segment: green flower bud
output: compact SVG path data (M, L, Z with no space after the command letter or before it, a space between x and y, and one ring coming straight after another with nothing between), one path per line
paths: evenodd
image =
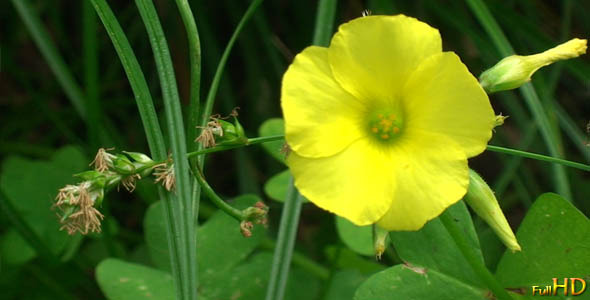
M140 163L145 164L153 163L154 161L148 156L142 153L136 152L131 152L123 151L123 152L136 162Z
M135 173L135 166L125 155L121 154L117 154L113 160L113 170L119 174L128 175Z
M529 81L532 75L540 68L560 60L574 58L586 53L587 45L587 40L575 38L558 46L541 53L527 56L514 55L504 58L494 66L481 74L479 80L482 87L489 93L517 88Z
M216 145L241 145L247 143L247 137L242 126L234 116L234 124L223 120L218 120L219 124L221 127L221 134L215 137Z
M521 248L517 241L515 236L506 219L493 192L484 180L474 171L470 169L469 172L470 179L467 193L464 198L468 205L473 209L475 213L487 223L506 246L509 249L513 251L520 251Z

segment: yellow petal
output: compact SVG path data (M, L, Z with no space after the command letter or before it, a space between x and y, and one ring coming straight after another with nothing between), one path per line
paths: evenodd
M368 138L363 138L356 141L343 151L333 156L324 158L304 158L292 152L286 160L295 179L295 185L301 194L318 206L345 218L358 225L367 225L376 222L388 209L393 198L395 179L392 163L392 156L387 152L371 143Z
M389 100L396 97L403 86L407 78L423 59L441 51L441 40L439 32L427 24L403 15L394 16L369 16L353 20L340 26L338 31L334 36L329 47L329 58L334 76L342 87L360 99L365 99L374 101Z
M377 223L381 227L391 231L418 230L428 221L438 216L449 206L461 199L466 192L469 182L467 161L464 151L455 143L444 136L424 132L418 133L408 135L393 148L393 156L397 158L397 167L394 171L397 182L393 197L393 201L388 211Z
M334 80L328 63L327 48L311 46L307 48L297 56L283 77L281 104L285 120L286 139L291 149L301 156L308 157L322 157L332 155L340 151L361 136L359 125L359 120L364 108L359 101L340 87L338 83Z
M451 52L445 52L433 56L425 60L412 75L404 89L403 104L406 114L406 128L410 131L427 131L445 135L461 146L469 158L482 152L492 135L492 130L495 124L495 115L487 96L475 78L455 54ZM432 145L436 147L441 145Z

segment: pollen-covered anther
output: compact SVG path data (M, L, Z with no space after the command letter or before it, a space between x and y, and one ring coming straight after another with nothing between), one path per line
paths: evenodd
M370 131L378 140L383 141L390 141L400 133L400 128L402 125L401 119L397 117L395 113L381 113L381 112L372 115L369 119Z

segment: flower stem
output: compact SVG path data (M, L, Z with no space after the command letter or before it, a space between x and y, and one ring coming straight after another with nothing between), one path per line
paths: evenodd
M554 163L586 171L590 171L590 165L574 162L562 159L529 152L508 148L498 146L488 145L487 149L491 151L502 153L534 159L542 161Z
M537 94L531 83L526 83L520 87L520 91L539 128L544 141L551 155L555 157L563 156L563 144L555 128L551 126L546 110L541 103ZM502 57L505 57L514 54L514 50L498 24L483 1L479 0L465 0L472 11L492 40L496 48ZM571 201L571 192L565 169L560 165L553 165L554 175L554 181L558 192L565 198Z
M189 158L203 154L211 153L228 150L256 144L275 141L284 139L284 135L276 135L272 136L269 136L252 138L248 139L246 143L242 144L232 145L222 145L215 147L203 149L187 153L187 157Z
M459 228L450 214L446 211L439 217L442 222L466 260L480 279L482 280L498 299L503 300L513 300L513 299L500 284L477 256L474 249L467 241L464 236L464 234Z
M197 283L196 235L189 176L189 165L186 156L186 141L183 118L173 66L168 45L153 2L149 0L137 0L135 1L146 29L154 55L157 69L159 76L165 115L172 154L175 158L174 169L176 181L176 193L172 198L178 198L173 204L173 211L176 215L174 221L177 231L180 235L179 254L186 259L186 265L181 265L180 272L182 279L182 300L197 299Z
M562 165L586 171L590 171L590 165L588 165L559 158L543 155L525 151L491 145L487 145L487 150L517 156L534 159L538 160ZM284 135L276 135L272 136L269 136L250 138L247 143L241 145L221 146L209 148L193 152L187 153L187 157L208 153L218 152L255 144L275 141L284 139Z
M204 177L201 171L197 168L193 168L193 174L196 179L201 187L201 189L207 196L217 207L221 209L229 215L233 217L240 222L246 219L246 217L241 210L239 210L233 207L226 202L217 195L212 188L207 182Z
M273 257L271 273L266 295L266 300L282 300L283 298L288 277L295 240L295 236L297 231L302 201L302 197L293 184L293 180L291 179L287 196L282 210L276 246Z
M201 114L200 126L204 127L209 120L213 107L214 102L224 69L234 44L246 23L254 13L259 5L262 3L262 0L253 0L247 9L233 33L223 53L216 70L209 90L207 96L204 108ZM201 158L199 163L202 164Z
M107 32L119 57L128 79L136 100L138 109L142 122L152 157L155 161L165 161L167 156L166 147L163 136L147 82L131 46L127 38L114 14L105 0L91 0L91 1ZM185 274L182 270L183 266L187 266L186 256L183 256L181 252L182 238L175 222L177 213L175 211L174 206L177 202L172 193L165 192L162 186L158 190L159 197L163 203L164 219L166 228L168 247L170 253L171 269L174 280L177 299L183 299L183 290Z

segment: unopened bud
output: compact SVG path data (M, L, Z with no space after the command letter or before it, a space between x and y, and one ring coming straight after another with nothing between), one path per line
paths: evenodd
M509 56L503 59L494 66L481 74L479 80L482 87L489 93L517 88L529 81L532 75L540 68L560 60L564 60L577 57L585 53L587 48L587 40L575 38L574 39L538 54L525 56L515 55Z
M148 156L142 153L136 152L131 152L123 151L123 152L136 162L145 164L149 163L153 163L153 160Z
M236 117L234 117L234 122L233 124L229 122L223 120L219 120L223 133L223 135L216 137L216 143L220 145L239 145L247 143L247 136L246 136L243 128Z
M121 154L117 154L113 160L113 171L123 175L130 175L134 173L136 169L134 165L125 155Z
M95 169L100 172L103 172L107 170L113 166L113 159L115 159L115 155L108 153L107 151L115 149L113 148L109 148L107 149L103 148L99 148L96 155L94 160L90 163L90 165L94 165Z
M470 179L467 193L464 198L467 203L479 217L483 219L492 229L509 250L516 251L520 251L521 248L501 209L493 192L484 180L474 171L470 169L469 174Z
M508 116L503 116L501 113L500 115L496 115L495 120L494 127L497 127L503 125L506 119L510 117Z
M389 235L389 231L380 227L377 225L373 225L373 243L375 254L376 260L380 260L387 247L387 243Z
M250 207L247 208L242 211L245 217L245 220L253 222L257 224L266 224L267 220L268 208L263 202L259 201L257 202L256 202L254 206Z

